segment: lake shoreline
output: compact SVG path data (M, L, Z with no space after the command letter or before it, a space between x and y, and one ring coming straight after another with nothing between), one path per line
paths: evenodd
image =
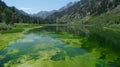
M24 29L22 31L18 31L16 32L15 30L15 33L13 29L13 31L11 30L4 31L0 31L0 44L1 42L0 47L0 51L4 49L10 42L11 41L15 41L19 38L23 36L24 34L25 33L32 29L37 28L43 27L39 25L40 26L36 25L34 26L33 24L33 27L31 27L30 28L28 24L28 27L26 27L20 28L19 26L19 29ZM14 29L18 30L16 26ZM12 32L11 33L11 31L12 31ZM30 25L31 26L31 24Z

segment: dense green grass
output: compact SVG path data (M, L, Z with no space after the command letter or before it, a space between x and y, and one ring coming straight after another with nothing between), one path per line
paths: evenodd
M18 28L16 29L21 28L32 28L40 25L36 24L30 24L18 23L20 24L15 24L15 28Z
M14 33L21 32L25 30L23 28L19 29L21 28L17 29L13 28L15 29L8 30L4 30L0 31L1 34L12 33L10 34Z
M38 24L29 24L19 23L12 25L7 25L3 23L2 24L1 22L0 27L4 28L1 30L0 31L1 34L10 33L15 33L24 31L25 28L31 28L39 26Z

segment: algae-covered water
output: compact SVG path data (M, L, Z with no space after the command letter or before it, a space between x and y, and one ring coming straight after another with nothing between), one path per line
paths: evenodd
M47 31L45 29L41 30L36 29L35 31L35 28L33 32L33 30L28 32L22 37L18 39L14 42L10 42L8 46L6 47L1 51L0 52L0 67L117 67L113 65L112 65L103 59L100 59L99 56L99 51L97 54L97 48L93 50L95 51L89 52L85 49L80 46L82 43L82 38L71 35L67 33L59 33ZM103 50L102 47L101 50Z

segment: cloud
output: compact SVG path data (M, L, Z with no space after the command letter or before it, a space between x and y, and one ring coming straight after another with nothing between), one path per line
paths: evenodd
M30 8L22 7L20 9L25 11L29 11L34 9L32 8Z

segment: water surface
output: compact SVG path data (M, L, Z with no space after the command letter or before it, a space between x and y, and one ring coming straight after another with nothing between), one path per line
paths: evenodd
M14 42L10 42L10 44L5 48L1 51L0 52L0 67L115 67L106 62L106 61L95 56L91 53L89 52L85 49L79 46L75 46L77 45L81 45L81 41L82 42L80 38L76 37L66 33L59 33L47 31L45 29L41 30L37 29L33 29L35 30L30 31L27 33L25 35ZM67 39L68 43L64 41L66 41Z

